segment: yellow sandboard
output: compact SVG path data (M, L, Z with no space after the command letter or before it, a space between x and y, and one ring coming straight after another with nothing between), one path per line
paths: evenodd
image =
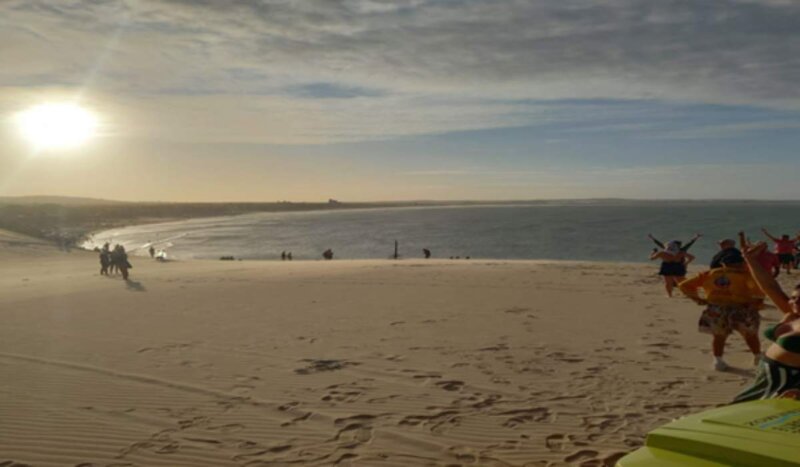
M732 405L684 417L655 430L648 434L644 447L620 459L616 467L676 467L680 466L699 467L739 466L744 467L800 467L800 401L789 399L771 399Z

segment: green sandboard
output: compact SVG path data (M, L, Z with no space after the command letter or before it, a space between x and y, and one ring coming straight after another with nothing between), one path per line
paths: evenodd
M744 467L800 467L800 401L788 399L771 399L732 405L684 417L655 430L648 434L644 447L620 459L616 467L676 467L680 466L701 467L739 466Z

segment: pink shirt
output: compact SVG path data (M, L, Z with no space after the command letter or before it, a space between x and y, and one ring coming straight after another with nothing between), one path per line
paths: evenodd
M795 246L795 240L791 239L785 240L779 239L775 241L775 252L778 254L793 254Z

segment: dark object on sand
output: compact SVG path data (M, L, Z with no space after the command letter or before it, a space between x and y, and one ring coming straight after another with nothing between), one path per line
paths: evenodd
M425 259L429 259L431 256L431 252L429 249L425 248L422 249Z
M233 256L222 256L221 255L220 260L227 261L231 261L235 260L235 257Z
M333 258L333 253L331 249L328 249L324 251L322 255L324 259L328 260L332 260Z
M110 254L110 265L112 268L115 267L121 272L124 280L128 279L129 274L128 270L132 268L132 264L128 261L128 257L127 253L122 245L116 245L114 249Z

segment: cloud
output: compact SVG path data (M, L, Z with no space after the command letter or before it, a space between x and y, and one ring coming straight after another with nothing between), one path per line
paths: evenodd
M541 101L576 99L647 100L739 104L797 110L800 105L800 60L796 53L800 45L800 3L776 0L721 0L714 3L682 0L565 0L541 2L511 0L500 3L491 0L401 1L359 0L258 1L170 0L67 0L55 3L43 0L7 0L0 5L0 43L4 44L0 74L0 87L63 86L114 98L140 113L158 108L155 115L179 122L207 119L194 113L206 108L191 101L222 106L220 113L238 124L249 118L256 129L281 123L282 138L267 138L255 131L243 132L221 122L240 141L301 141L324 142L509 126L541 123L548 116ZM233 107L244 100L252 104L239 112Z

